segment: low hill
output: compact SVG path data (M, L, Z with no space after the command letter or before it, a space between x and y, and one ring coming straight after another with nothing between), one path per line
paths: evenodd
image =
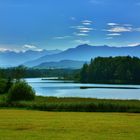
M82 67L85 62L86 61L81 61L67 60L61 60L63 61L53 62L49 62L41 63L41 64L34 67L34 68L45 69L77 69L82 68Z

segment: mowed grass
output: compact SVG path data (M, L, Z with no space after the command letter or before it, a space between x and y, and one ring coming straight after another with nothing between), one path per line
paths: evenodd
M94 113L72 112L50 112L22 110L4 109L0 109L0 140L139 140L140 138L140 114L126 113Z

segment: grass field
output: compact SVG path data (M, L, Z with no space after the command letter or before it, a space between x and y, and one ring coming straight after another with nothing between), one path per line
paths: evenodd
M0 109L0 140L139 140L140 138L140 114L126 113L83 113L77 112L79 113L69 112L50 112L36 111L20 110L4 109Z

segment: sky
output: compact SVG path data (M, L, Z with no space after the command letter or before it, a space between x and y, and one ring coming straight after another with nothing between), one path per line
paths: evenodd
M132 47L140 44L140 0L0 0L0 51L9 50L26 50L30 49L35 50L48 49L46 50L59 49L64 50L68 48L75 47L81 44L100 45L119 46L130 46Z

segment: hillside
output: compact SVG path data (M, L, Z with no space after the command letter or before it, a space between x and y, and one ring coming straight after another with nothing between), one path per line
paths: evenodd
M69 60L86 61L90 61L91 58L94 58L98 56L106 57L111 56L127 56L127 55L140 57L140 46L130 47L119 47L101 46L93 46L86 44L82 45L81 45L75 48L71 48L57 54L47 55L39 58L32 61L27 61L29 62L23 63L27 66L31 66L30 67L38 65L45 62L49 62L51 61L56 62L54 61Z
M15 66L25 63L26 61L30 61L36 59L37 59L43 56L57 53L62 52L58 50L45 50L39 51L27 50L29 51L22 52L8 51L0 52L0 66L3 67Z
M82 67L85 62L86 61L81 61L67 60L60 60L62 61L54 62L49 62L41 63L41 64L34 67L34 68L45 69L50 69L48 68L55 69L78 69Z

